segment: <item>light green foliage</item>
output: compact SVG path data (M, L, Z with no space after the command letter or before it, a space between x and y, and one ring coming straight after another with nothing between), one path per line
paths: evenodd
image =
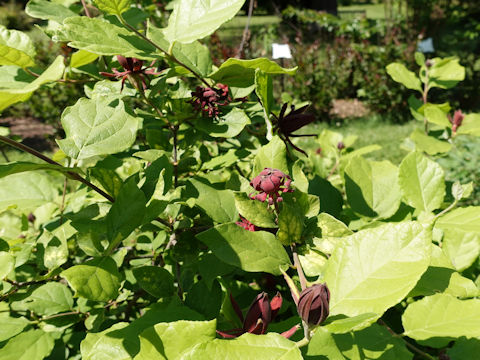
M238 109L234 108L229 112L217 120L217 119L204 118L199 120L196 126L203 131L211 136L216 137L225 138L229 138L237 136L244 128L248 124L250 124L250 119L243 110Z
M259 174L264 168L271 168L280 170L288 174L288 168L286 158L286 149L284 144L282 140L276 135L269 143L259 149L255 158L254 166L254 170L255 176Z
M255 225L260 227L273 228L277 227L274 214L272 210L268 208L267 204L259 201L253 201L244 193L235 193L235 204L238 211L242 216Z
M428 122L438 125L444 128L448 128L451 127L451 123L449 121L446 112L443 110L441 105L431 104L427 103L423 108L423 113Z
M30 0L26 6L25 11L29 16L45 20L52 20L61 23L65 19L69 17L76 16L77 14L70 10L65 6L58 2L53 1L41 0Z
M458 129L457 133L460 134L467 134L476 136L480 136L480 114L472 113L474 114L467 114L464 119L462 123L462 126Z
M46 316L71 310L73 305L73 300L71 292L66 285L56 282L52 282L43 285L34 290L26 303L27 308L39 315L44 315Z
M58 141L60 148L70 157L77 160L86 159L93 156L111 154L122 151L130 147L135 140L138 123L138 119L129 113L123 101L104 98L88 99L82 98L73 106L67 108L62 114L61 120L66 134L66 138Z
M216 226L208 230L197 235L197 238L208 246L212 250L213 254L226 263L240 268L246 271L257 272L262 271L277 275L281 274L279 267L284 267L290 264L289 258L284 248L274 235L268 232L262 231L253 232L245 230L233 223Z
M212 341L203 343L196 347L182 358L186 360L205 360L210 359L213 354L220 359L235 359L254 360L260 358L266 360L300 360L302 357L299 349L294 342L286 339L280 335L275 333L270 333L266 335L256 335L247 333L235 339L229 340L224 340L216 339Z
M164 29L165 38L172 44L175 42L185 43L189 43L202 38L212 33L225 22L231 19L241 8L245 0L179 0L174 3L172 14L170 16L167 28Z
M480 299L460 300L448 294L437 294L432 296L426 297L409 305L402 317L402 321L405 331L405 335L417 340L422 340L434 337L460 337L464 336L469 338L478 336L478 329L480 329Z
M386 68L387 72L395 81L400 83L404 85L405 87L422 92L421 82L415 74L407 69L404 64L398 63L391 63Z
M0 65L13 65L25 68L25 67L34 66L35 48L30 38L26 34L16 30L9 30L3 26L0 25Z
M6 313L0 313L0 340L2 342L11 338L22 332L27 326L29 322L26 318L22 317L11 317Z
M70 222L65 222L51 231L46 229L44 231L37 241L39 248L43 250L43 263L46 268L50 269L54 269L64 264L68 259L68 251L67 240L71 238L77 231L76 229L71 226Z
M84 264L73 266L62 272L62 277L64 277L75 292L75 295L94 301L101 301L105 302L109 300L113 299L117 296L120 285L120 274L114 260L109 257L101 257L86 261Z
M289 69L283 68L276 63L266 58L261 58L250 60L246 60L231 58L226 61L215 71L208 76L218 82L220 82L231 86L243 88L251 86L255 83L255 73L257 69L268 75L286 74L291 75L295 74L297 67Z
M344 173L347 198L353 210L365 216L374 217L387 218L393 215L397 210L400 204L400 200L401 196L398 181L398 168L388 161L376 162L368 161L361 157L356 157L351 160Z
M266 116L267 117L269 116L271 111L274 100L273 95L273 85L272 78L268 74L258 68L255 72L255 91L261 102L264 108Z
M438 164L417 152L413 152L404 159L400 165L399 182L403 197L407 204L419 210L429 211L430 212L440 207L443 201L445 194L444 171Z
M278 217L278 224L279 228L277 234L277 238L282 244L286 245L290 245L296 243L301 243L301 237L303 229L304 213L300 207L288 202L283 202L280 213Z
M6 278L8 274L14 269L15 261L14 257L10 254L9 253L4 251L0 251L0 279Z
M81 349L82 359L89 360L130 360L131 356L125 347L131 344L132 339L127 337L125 338L111 336L116 332L123 329L128 326L128 323L120 322L101 332L93 333L89 333L83 341L82 341L80 349Z
M331 291L330 310L331 315L341 314L352 316L368 313L382 314L390 307L397 303L407 295L427 268L429 261L429 246L431 239L431 233L416 222L403 222L398 224L386 224L376 228L359 231L348 238L337 247L329 259L325 273L325 280Z
M94 61L100 56L97 54L92 53L85 50L79 50L72 55L70 63L70 66L74 68L78 68Z
M11 162L13 163L0 164L0 178L13 174L34 170L52 170L61 172L74 171L74 169L68 168L62 166L50 164L42 164L26 162Z
M456 57L449 57L445 58L435 58L431 59L433 66L428 69L428 83L429 87L436 87L444 89L448 89L453 87L460 81L464 80L465 76L465 68L459 64L459 59ZM423 75L425 67L423 65L421 72Z
M94 0L95 3L100 10L109 14L120 15L129 9L131 5L131 0Z
M45 332L39 329L35 330L30 330L17 335L9 340L0 350L0 358L3 360L41 360L48 356L54 347L54 338L51 333Z
M410 135L410 139L415 143L415 149L420 152L424 152L430 155L440 154L445 153L451 150L452 146L451 144L445 141L442 141L435 138L427 135L419 129L417 129Z
M189 357L188 353L198 345L215 339L216 321L180 321L169 323L159 323L140 334L140 352L135 356L134 360L163 359L181 359Z

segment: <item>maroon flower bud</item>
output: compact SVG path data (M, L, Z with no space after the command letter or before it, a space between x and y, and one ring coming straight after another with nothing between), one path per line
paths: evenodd
M33 213L29 213L27 217L27 218L30 223L35 223L33 222L37 219L36 218Z
M322 148L320 147L316 150L316 154L319 155L322 153Z
M456 110L454 113L453 119L449 114L448 116L450 123L451 121L452 127L452 132L455 133L456 133L457 129L462 125L463 120L465 116L462 112L461 110Z
M300 316L307 324L314 325L319 325L329 316L329 307L330 293L326 284L317 284L303 290L300 294L297 307Z
M339 143L338 141L337 147L340 151L341 150L345 148L345 144L341 141Z
M253 232L257 230L256 226L246 219L241 216L240 215L241 221L235 223L239 226L249 231L253 231Z
M139 88L139 84L140 82L144 90L147 88L148 75L157 75L158 73L152 68L155 62L154 60L147 68L143 68L144 61L142 60L134 58L126 58L117 54L117 59L120 65L123 67L124 71L120 71L116 68L112 68L112 73L100 72L100 74L109 77L113 77L118 79L122 79L121 86L121 90L123 90L124 84L127 79L137 88Z
M219 114L219 110L218 106L222 106L226 105L232 101L229 95L229 89L227 85L221 84L220 83L216 85L220 88L215 90L214 88L197 86L196 90L192 94L192 99L187 102L191 103L196 111L202 111L202 113L206 114L210 117L217 117Z
M433 61L431 59L427 59L425 62L425 65L427 68L431 68L429 67L433 66Z
M280 202L284 199L279 195L284 192L290 192L294 191L290 187L292 181L290 177L278 169L266 168L260 172L260 174L253 179L250 184L255 190L261 192L254 196L250 195L251 198L264 202L268 198L269 205L273 205L274 202Z

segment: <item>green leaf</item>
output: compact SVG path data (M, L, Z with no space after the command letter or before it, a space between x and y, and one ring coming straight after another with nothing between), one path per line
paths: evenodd
M304 219L304 212L295 204L291 204L285 200L281 206L281 210L278 219L278 224L279 228L276 236L279 241L284 245L290 245L296 243L300 243L301 237L303 231Z
M133 269L133 276L137 279L139 286L153 296L158 298L165 297L173 295L175 291L173 282L173 278L171 274L166 269L155 266L144 266Z
M182 359L185 354L196 345L213 340L216 336L216 320L208 321L184 321L183 320L170 323L159 323L145 330L140 336L140 352L135 356L134 360L169 359Z
M342 334L347 333L351 331L357 331L366 328L378 319L380 315L373 313L366 313L351 317L340 318L334 320L328 324L324 325L325 329L334 334Z
M231 359L254 360L260 359L265 360L299 360L303 359L299 349L295 343L287 339L276 333L270 333L266 335L256 335L247 333L239 337L231 340L224 340L216 339L212 341L202 343L183 356L181 360L204 360L211 359L213 353L216 359Z
M89 52L85 50L80 50L76 52L71 56L70 65L73 68L78 68L82 66L86 65L96 60L99 56L100 55Z
M106 13L116 15L121 15L121 14L129 9L131 5L131 0L94 0L95 3L100 10Z
M27 176L23 174L13 174L0 179L0 210L3 210L8 207L13 206L23 209L34 209L39 206L51 201L57 196L58 192L51 180L48 176L42 173L33 172Z
M144 193L137 187L135 180L132 178L122 186L122 187L116 200L112 206L106 217L107 229L107 234L111 242L106 252L110 251L116 247L119 242L127 238L135 229L141 225L145 215L146 207L146 201Z
M61 273L61 276L65 278L74 291L76 295L90 300L106 302L117 297L120 286L120 276L115 261L109 257L100 257L89 260L80 265L73 266Z
M26 300L27 308L37 314L46 316L66 311L71 310L73 306L73 300L72 295L67 286L57 282L51 282L41 286L34 290L30 296Z
M0 280L6 278L9 273L13 270L14 270L15 264L15 259L10 253L2 251L0 251Z
M461 271L467 268L477 259L480 254L480 207L471 206L464 208L457 208L438 218L435 224L435 228L443 231L443 249L456 269Z
M398 338L392 337L385 327L374 324L366 329L346 334L330 334L327 330L322 327L317 329L308 346L305 358L310 360L317 359L341 360L350 359L368 359L391 360L412 360L413 354L408 351L403 340Z
M37 78L31 82L26 84L22 82L22 87L14 83L6 84L7 88L0 85L0 111L1 111L12 104L28 100L34 91L38 89L43 84L55 81L61 78L65 69L64 60L63 56L57 56L53 63Z
M480 340L476 338L468 339L461 338L456 341L451 348L447 349L447 354L450 358L450 360L456 360L473 359L479 355L480 351Z
M403 197L407 204L417 209L430 212L440 207L444 199L445 193L444 171L437 163L416 152L412 152L404 158L400 165L399 172L399 181Z
M206 281L202 279L191 286L185 299L185 304L190 308L205 316L207 320L214 319L218 317L222 304L223 292L220 283L215 279L209 288Z
M278 169L288 174L288 168L286 156L286 148L284 143L278 136L274 136L270 142L259 149L255 158L254 167L254 176L258 175L264 168L269 168Z
M289 69L283 68L276 63L266 58L260 58L249 60L230 58L221 65L216 71L209 75L209 77L218 82L226 84L230 86L243 88L251 86L255 83L255 72L257 68L268 75L284 74L293 75L296 73L297 67Z
M273 228L277 227L275 220L275 214L268 208L267 204L262 202L250 199L245 193L241 192L234 192L235 204L238 211L242 216L255 225L261 227L269 228Z
M419 129L415 129L410 136L410 139L415 143L415 147L417 151L424 152L430 155L445 153L451 150L452 146L449 142L439 140L431 136L426 135L424 132Z
M331 292L330 311L332 315L341 314L353 316L369 313L383 314L388 308L396 304L408 294L425 271L429 264L431 233L416 222L403 222L396 224L387 224L374 228L360 231L350 236L337 247L329 259L325 273L325 280Z
M391 76L393 80L402 84L406 87L410 89L417 90L420 92L422 92L421 82L415 74L407 69L404 64L398 63L390 63L386 68L387 73Z
M0 178L13 174L29 171L38 170L52 170L61 172L66 173L64 172L75 171L75 169L63 167L63 166L51 164L42 164L26 162L12 162L10 163L0 164Z
M62 114L61 121L66 134L66 139L56 141L64 152L68 156L76 160L82 160L90 157L117 153L130 148L136 138L136 134L139 120L128 112L125 104L120 99L112 100L107 98L100 97L93 99L82 98L74 105L66 108Z
M0 358L3 360L41 360L47 357L51 352L54 346L54 339L51 334L38 329L36 330L30 330L22 333L10 339L0 350Z
M255 71L255 84L256 86L255 91L263 106L267 117L269 116L274 102L273 93L273 85L272 78L268 74L261 70L258 67Z
M400 205L401 196L398 181L398 168L389 161L383 161L379 162L373 161L368 161L361 157L358 157L351 160L344 173L347 198L353 210L363 215L371 217L389 218L397 211Z
M330 214L335 217L339 217L342 211L343 203L343 197L339 190L332 185L329 181L316 175L309 183L308 189L308 193L314 195L318 196L320 199L320 211Z
M292 170L293 184L294 184L296 188L305 193L308 193L309 182L306 176L302 170L301 162L302 161L298 160L293 164Z
M65 6L57 2L44 0L30 0L27 4L25 8L26 14L32 17L37 18L44 20L52 20L61 23L68 17L77 16L77 14L70 10Z
M9 339L22 332L22 330L30 323L27 319L23 317L12 317L8 316L8 313L0 313L0 342L2 342Z
M212 66L212 61L208 47L196 41L188 44L183 44L178 42L173 45L172 54L176 59L199 75L206 77L211 72ZM147 37L159 46L165 51L167 51L169 47L169 42L166 40L162 30L155 27L148 22Z
M173 182L173 166L167 156L163 155L151 162L149 166L145 169L145 182L141 188L145 195L146 199L150 199L158 195L163 195L167 193L172 186Z
M262 271L277 275L281 274L279 267L290 265L290 260L284 248L274 235L268 232L262 231L253 232L245 230L234 223L230 223L217 226L197 235L198 239L206 244L218 258L226 263L250 272L260 272Z
M206 118L201 118L196 122L195 127L205 132L209 135L213 137L229 138L237 136L244 128L246 125L251 123L250 119L242 109L234 108L229 112L218 119Z
M100 55L121 55L127 57L133 57L141 59L154 59L155 47L126 29L97 18L90 18L81 16L67 18L63 21L63 25L54 37L54 41L68 41L70 47L81 49Z
M184 43L190 43L196 40L206 37L212 33L224 23L232 18L241 8L245 0L179 0L174 3L173 11L170 15L167 28L164 29L165 38L171 43L177 42Z
M425 55L423 53L419 52L415 52L414 56L415 58L415 60L418 66L423 66L425 63Z
M68 249L67 240L77 233L77 230L71 226L70 221L68 221L53 230L44 229L43 234L37 239L38 249L40 251L40 255L43 251L43 265L49 269L54 269L64 264L68 259Z
M459 59L456 57L449 57L443 59L439 58L435 58L431 59L433 65L428 71L428 83L429 87L438 87L444 89L448 89L453 87L460 81L464 80L465 76L465 68L459 64ZM424 70L422 67L422 72Z
M218 190L211 186L194 178L188 180L188 183L192 186L187 185L187 190L190 196L191 197L195 198L195 205L201 208L214 221L220 223L230 222L236 220L237 220L238 214L236 209L234 196L232 191L228 190Z
M462 122L462 125L458 128L457 133L458 134L467 134L476 136L480 136L480 114L469 114L467 115L466 115Z
M111 327L101 332L93 333L88 333L84 340L80 343L80 350L83 360L131 360L132 358L130 354L126 349L129 345L138 346L135 341L136 339L129 337L124 337L114 335L129 325L130 324L123 322L115 324Z
M21 31L13 30L9 30L0 24L0 65L15 65L23 68L36 65L33 59L35 55L35 49L33 43L29 37Z
M402 323L405 331L404 334L416 340L422 340L434 337L478 337L480 326L480 299L460 300L448 294L437 294L432 296L426 297L409 305L402 316Z
M428 122L438 125L444 128L451 128L452 125L448 119L446 112L438 105L434 104L425 104L423 107L423 113Z

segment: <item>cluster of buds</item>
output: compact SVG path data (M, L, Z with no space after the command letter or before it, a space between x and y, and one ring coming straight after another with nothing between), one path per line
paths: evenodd
M246 219L241 216L240 217L241 221L235 223L237 225L245 229L246 230L251 231L253 232L258 230L258 228L252 223Z
M326 284L316 284L305 289L300 293L297 304L297 309L300 316L305 323L316 326L319 325L325 321L329 314L329 309L330 293Z
M273 320L281 307L283 301L280 292L276 294L270 302L267 294L263 292L256 296L256 297L250 306L244 319L244 317L238 304L230 293L230 300L235 313L243 324L242 328L237 328L225 331L217 331L218 334L225 338L235 338L245 333L249 333L259 335L266 333L269 325ZM289 330L281 334L283 336L287 338L291 336L297 331L298 327L297 324Z
M250 184L255 190L260 192L256 195L250 194L250 198L265 202L268 198L268 204L271 205L277 202L284 201L280 193L293 192L293 190L290 186L292 181L290 177L278 169L264 168L260 174L253 179Z
M462 124L463 120L465 116L462 112L461 110L456 110L454 113L453 119L449 114L448 117L449 120L452 125L452 133L455 134L457 130Z
M196 111L202 111L204 114L208 114L209 117L217 117L219 114L219 110L218 106L222 106L226 105L232 101L231 97L229 95L229 89L227 85L221 84L217 84L219 89L213 89L215 88L197 86L196 90L192 94L192 98L189 102L193 105Z
M154 75L159 74L152 68L155 62L154 60L148 67L143 67L144 61L134 58L126 58L122 56L118 55L117 59L120 64L124 69L124 71L120 71L115 68L112 68L113 73L101 72L99 74L109 77L113 77L117 79L122 79L121 90L123 90L124 84L127 79L132 83L132 85L138 89L140 88L139 83L140 82L144 91L147 87L146 78L148 79L148 75Z

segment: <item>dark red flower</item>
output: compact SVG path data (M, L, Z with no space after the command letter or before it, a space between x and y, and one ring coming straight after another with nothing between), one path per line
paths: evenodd
M455 133L456 133L457 129L462 125L463 120L465 116L462 112L461 110L456 110L454 113L453 119L449 114L448 117L448 118L450 122L452 125L452 132Z
M296 135L292 133L306 125L307 125L314 121L315 119L314 115L304 113L308 106L308 105L302 107L296 110L294 105L291 105L291 110L289 114L285 115L288 104L284 103L282 107L278 117L274 113L273 115L276 120L275 129L280 137L284 142L289 144L296 150L303 153L307 156L306 152L301 149L292 143L289 137L314 136L318 136L314 134L308 134Z
M228 85L218 83L217 86L220 89L213 89L215 88L197 86L196 90L192 94L192 99L188 101L193 105L196 111L202 111L202 113L206 114L210 117L217 117L219 114L219 110L218 106L224 106L233 101L229 95L229 90Z
M259 335L267 333L268 326L276 316L282 304L282 297L278 292L270 302L267 294L263 292L256 296L256 297L250 306L244 319L241 308L230 293L230 300L233 308L238 317L243 324L243 328L238 328L225 331L217 331L218 334L225 338L234 338L246 333L250 333ZM283 336L288 338L294 334L299 327L296 325L289 330L281 334Z
M345 144L341 141L339 142L338 142L337 146L338 150L341 150L345 148Z
M298 312L303 321L311 325L319 325L329 316L329 307L330 293L326 284L317 284L303 290L300 294L297 306Z
M252 180L250 184L255 190L260 192L254 196L250 193L250 197L263 202L268 199L268 203L271 205L275 202L280 202L284 200L279 194L286 192L294 192L290 187L291 183L291 178L278 169L264 168L261 173Z
M235 223L239 226L245 229L246 230L254 232L254 231L258 230L256 226L246 219L241 216L240 215L241 221Z
M134 82L134 86L138 88L139 86L138 81L140 80L144 91L147 87L145 78L149 79L147 75L154 75L159 74L155 70L150 68L154 66L155 60L147 67L143 68L143 61L135 58L126 58L122 56L118 55L117 59L120 64L124 69L124 71L120 71L115 68L112 68L113 73L101 72L99 74L109 77L113 77L118 79L122 78L122 83L121 90L123 90L124 84L126 79L128 79L132 82Z

